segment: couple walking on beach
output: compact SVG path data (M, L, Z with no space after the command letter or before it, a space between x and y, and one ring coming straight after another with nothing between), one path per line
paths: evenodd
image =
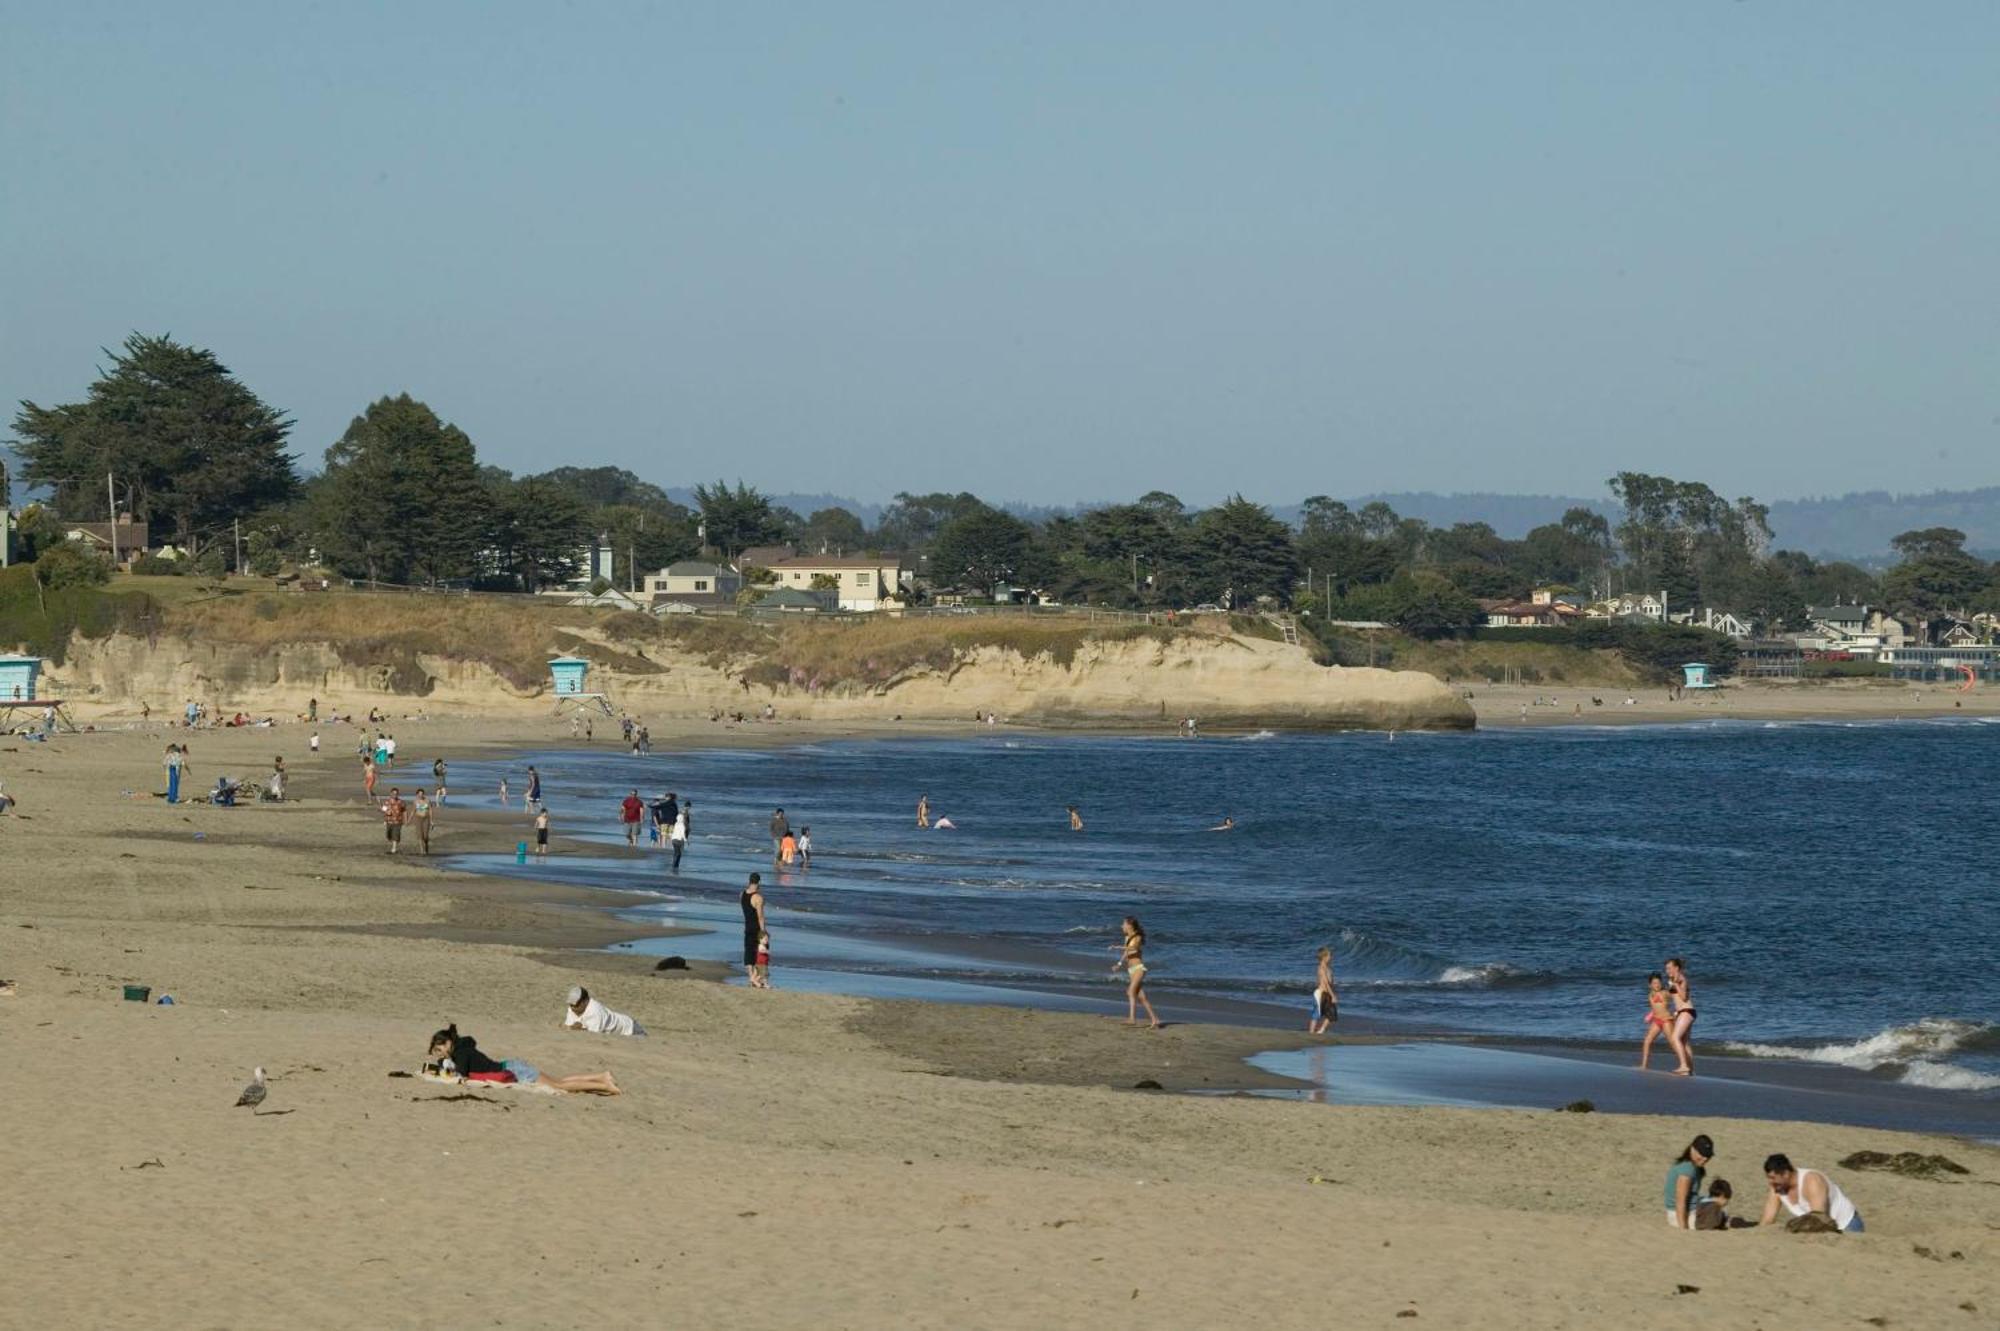
M384 818L388 855L400 854L403 832L406 825L414 827L417 833L422 854L429 856L434 812L434 807L423 788L417 788L411 802L406 804L401 797L400 788L392 787L388 799L380 806Z

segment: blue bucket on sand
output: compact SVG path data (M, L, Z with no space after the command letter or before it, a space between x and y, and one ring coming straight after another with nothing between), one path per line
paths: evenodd
M516 863L524 865L527 861L528 846L526 842L518 842L516 848Z

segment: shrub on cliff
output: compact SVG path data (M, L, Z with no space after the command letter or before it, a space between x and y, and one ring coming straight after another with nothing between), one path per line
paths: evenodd
M46 549L33 564L35 580L46 590L86 586L102 586L110 580L111 565L108 559L73 542L64 542Z
M152 597L140 592L115 593L88 582L47 588L40 582L35 565L17 565L0 570L0 650L22 650L62 664L73 635L97 639L119 631L145 635L158 627L159 606Z

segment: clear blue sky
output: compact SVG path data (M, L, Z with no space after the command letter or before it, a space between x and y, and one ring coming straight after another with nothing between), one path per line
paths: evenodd
M81 395L103 347L140 328L208 346L298 423L294 444L311 465L367 400L406 389L469 430L486 460L518 470L610 461L666 484L738 474L766 490L827 490L871 500L905 488L1054 502L1170 489L1201 502L1235 489L1268 501L1399 488L1597 493L1616 468L1659 470L1761 497L2000 483L2000 4L1970 3L1395 3L1111 4L125 3L0 1L0 397L59 402Z

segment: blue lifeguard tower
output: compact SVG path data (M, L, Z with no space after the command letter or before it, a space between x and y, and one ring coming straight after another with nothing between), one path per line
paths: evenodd
M65 710L63 699L41 696L39 685L42 659L36 656L16 655L0 655L0 733L21 728L14 719L24 712L50 714L65 727L73 731L75 727Z
M41 658L32 656L0 655L0 701L15 703L36 701L37 687L41 666Z
M594 704L607 716L612 715L612 710L605 694L587 690L587 678L590 662L583 658L571 656L563 656L550 659L549 665L553 692L556 698L556 712L559 716L566 706L573 705L587 709Z
M1711 666L1707 663L1684 663L1681 667L1684 673L1683 688L1688 689L1712 689L1720 686L1710 678Z

